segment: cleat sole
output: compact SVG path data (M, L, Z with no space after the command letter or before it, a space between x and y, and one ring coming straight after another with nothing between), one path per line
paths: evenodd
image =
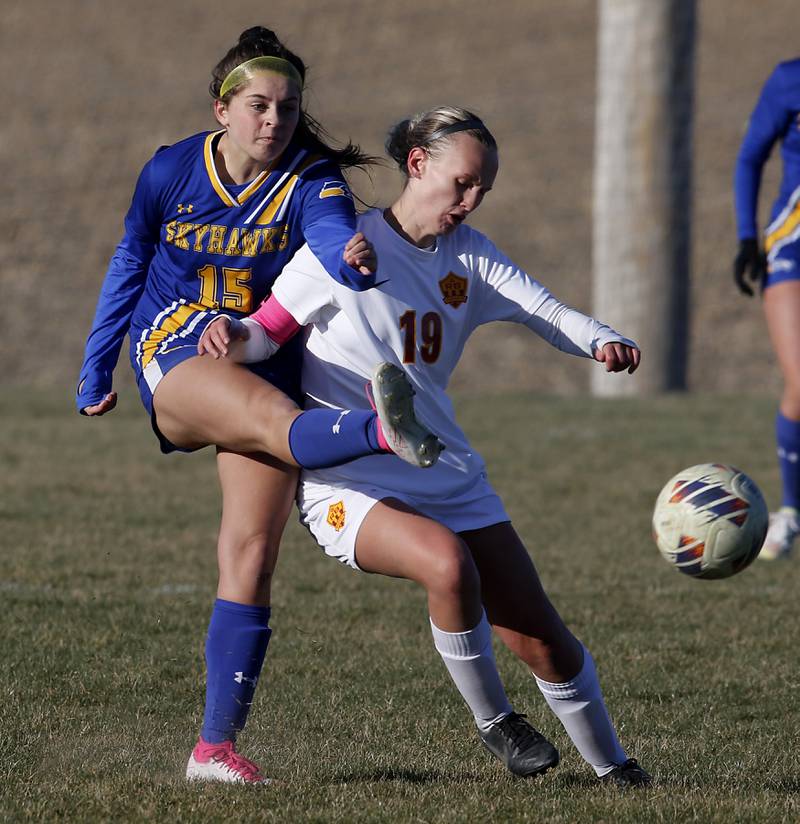
M429 468L435 464L443 448L437 437L418 421L414 413L413 399L415 392L404 372L396 365L386 362L378 365L373 375L372 382L373 405L383 426L384 434L394 453L404 461L421 468Z

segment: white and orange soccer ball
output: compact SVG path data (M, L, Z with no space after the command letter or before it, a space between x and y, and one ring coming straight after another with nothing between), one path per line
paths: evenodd
M768 510L762 494L757 486L747 475L728 465L710 463L692 466L676 474L663 488L657 499L653 516L653 532L658 548L665 559L683 574L702 579L717 579L729 577L745 569L757 556L765 538L768 525Z

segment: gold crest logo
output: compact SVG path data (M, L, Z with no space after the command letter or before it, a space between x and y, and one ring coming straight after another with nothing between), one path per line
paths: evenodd
M467 294L468 282L466 278L459 276L452 272L450 272L438 282L443 296L444 303L457 309L461 304L466 303L468 296Z
M342 500L329 506L327 518L327 523L333 527L336 532L341 531L345 524L345 508Z

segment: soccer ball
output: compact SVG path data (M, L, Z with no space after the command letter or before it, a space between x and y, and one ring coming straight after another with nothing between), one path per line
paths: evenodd
M675 475L663 488L657 499L653 516L653 532L658 548L665 559L682 573L701 579L717 579L732 576L747 567L759 553L768 528L768 510L760 489L748 476L731 466L715 463L692 466Z

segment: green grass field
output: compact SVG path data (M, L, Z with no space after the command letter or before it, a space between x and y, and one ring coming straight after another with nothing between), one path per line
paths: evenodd
M712 460L731 462L751 474L774 505L778 487L772 440L773 401L686 396L622 402L507 395L459 400L460 420L479 448L555 603L595 656L608 704L625 746L657 777L653 789L627 795L597 784L546 707L525 668L499 647L498 660L512 700L562 750L562 765L537 781L514 780L482 750L465 709L431 643L422 593L410 583L359 575L324 557L296 522L288 528L274 590L272 644L242 748L277 780L267 788L188 786L181 778L202 714L203 639L215 586L215 541L219 504L212 452L166 458L161 456L133 396L111 417L91 422L71 413L70 398L16 391L0 400L0 588L4 608L0 631L0 820L314 821L769 822L800 820L800 756L798 752L798 563L756 564L730 581L698 582L677 574L660 558L650 536L651 506L661 485L682 466Z

